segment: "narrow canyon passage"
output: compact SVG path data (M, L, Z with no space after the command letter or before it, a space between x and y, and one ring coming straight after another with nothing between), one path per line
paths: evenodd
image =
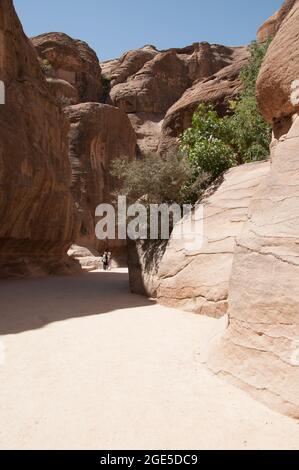
M269 410L243 392L212 375L201 362L200 350L217 326L218 321L162 307L147 299L129 294L127 272L119 270L107 273L96 272L79 276L0 282L0 448L85 449L161 449L296 448L298 444L299 423Z

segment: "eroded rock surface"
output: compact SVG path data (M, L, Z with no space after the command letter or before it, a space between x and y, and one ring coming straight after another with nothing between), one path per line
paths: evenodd
M95 103L85 103L65 108L65 113L70 123L69 143L70 147L69 153L73 172L72 189L73 197L77 204L81 221L79 233L76 238L76 243L80 246L103 248L102 244L95 238L95 209L99 204L111 202L111 193L113 189L113 182L108 171L112 160L121 157L134 158L136 154L136 136L128 118L124 112L117 108L107 105ZM108 243L116 256L120 254L125 242L115 240Z
M295 112L299 110L299 99L294 102L290 99L292 91L291 88L293 83L298 80L297 87L299 88L299 8L299 1L297 0L292 2L293 6L284 19L279 30L269 48L266 59L262 66L257 85L257 97L262 114L268 121L274 123L288 117Z
M179 144L179 139L184 130L191 126L192 122L192 117L198 106L202 102L208 104L212 104L217 110L220 115L224 115L227 110L229 102L241 91L241 84L239 77L241 70L247 63L249 55L247 48L236 48L234 62L213 75L203 80L198 81L190 88L186 91L183 95L168 111L163 122L161 134L159 142L159 151L161 154L166 153L172 149L178 148Z
M67 138L68 124L49 92L34 49L32 45L25 35L16 14L11 0L2 0L0 6L0 78L6 86L6 104L0 106L0 276L39 274L46 272L56 272L67 267L66 253L72 241L75 225L74 208L70 190L71 180L71 169L69 164Z
M229 306L230 326L222 340L221 346L214 351L210 358L210 365L216 373L233 381L267 404L291 416L299 418L299 217L299 118L294 105L288 99L290 94L292 81L299 76L298 45L299 21L299 2L294 2L293 8L281 25L265 59L258 82L258 94L262 112L268 120L284 115L290 124L289 131L272 142L271 170L252 199L249 210L250 218L237 242L229 293Z
M215 103L224 108L228 100L239 90L238 73L243 62L249 55L246 47L233 48L205 43L196 43L184 48L158 51L152 46L146 46L141 49L124 54L120 59L106 62L102 66L104 76L109 78L111 87L110 96L111 103L123 109L129 116L136 133L141 154L166 150L170 151L176 147L177 139L183 130L190 125L193 112L203 99L207 101L207 95L211 98L211 102ZM227 69L227 73L220 77L214 77L219 71ZM208 89L204 82L209 81L213 84ZM173 106L175 116L170 112ZM203 83L202 91L197 91ZM166 119L163 123L166 114Z
M227 312L228 305L227 298L236 238L241 232L248 217L248 206L253 195L269 170L269 162L259 162L240 166L229 171L225 174L223 182L213 194L205 199L203 214L199 206L193 217L203 233L203 242L201 247L198 240L199 247L185 248L185 239L172 237L168 245L159 268L158 299L161 304L219 318ZM187 234L187 227L190 222L190 216L181 221L179 225L183 225ZM203 220L201 229L199 220Z
M266 21L258 30L257 37L260 42L265 42L270 38L274 38L280 27L285 18L293 7L297 0L285 0L281 8Z
M74 39L63 33L48 33L32 38L32 42L38 53L41 65L47 77L58 80L62 80L68 83L77 90L78 98L77 102L99 102L102 97L102 87L101 70L96 53L85 42ZM60 92L65 101L69 98L68 92L65 96L62 91L66 88L61 85ZM65 104L76 104L73 100Z

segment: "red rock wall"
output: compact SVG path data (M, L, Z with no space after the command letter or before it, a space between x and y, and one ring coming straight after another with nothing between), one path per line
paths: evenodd
M68 144L67 140L68 124L50 95L34 49L24 34L11 0L1 0L0 9L0 78L6 85L6 104L0 106L0 275L4 276L16 272L25 274L38 269L54 270L61 264L72 239L75 220L73 202L70 191L71 173L68 157Z

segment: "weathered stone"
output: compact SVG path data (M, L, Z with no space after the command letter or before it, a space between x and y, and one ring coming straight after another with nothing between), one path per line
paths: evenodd
M165 241L140 240L136 242L128 239L128 263L130 288L132 293L145 296L156 299L159 280L158 272L160 263L165 251L166 245Z
M292 2L288 2L287 5L293 5L284 19L274 39L269 48L260 72L257 84L257 97L261 112L268 121L273 123L282 119L284 117L290 115L299 110L299 99L293 100L290 99L292 91L291 88L292 84L299 79L299 71L298 67L299 61L299 1L297 0Z
M73 174L72 193L78 207L81 221L80 229L75 242L80 246L92 247L101 250L105 247L105 243L97 240L95 236L95 208L102 203L109 203L112 199L113 181L109 174L110 165L113 159L124 157L134 158L136 153L136 136L128 118L124 112L114 107L96 103L86 103L65 108L65 113L71 125L69 136L69 151ZM122 254L125 241L109 241L109 246L117 257Z
M48 33L32 38L32 42L39 54L41 66L48 77L64 80L73 86L77 90L79 98L79 102L99 102L102 97L102 87L101 70L96 53L83 41L73 39L64 33Z
M237 79L242 61L248 57L248 52L246 47L233 48L205 43L197 43L183 48L175 48L164 51L158 51L151 45L125 54L119 59L102 64L103 73L105 77L109 77L111 86L110 95L111 103L123 109L129 116L137 135L139 149L141 154L170 151L176 147L177 139L182 131L186 129L185 125L190 125L193 112L203 97L210 96L212 102L224 108L228 101L240 88L240 84ZM223 69L228 71L221 77L213 76ZM161 131L165 113L166 117L161 138ZM204 83L211 76L209 87ZM201 92L196 91L201 87L201 82L203 83ZM174 115L170 112L174 106ZM213 86L215 91L210 91ZM182 117L180 112L182 106Z
M269 170L269 162L258 162L237 167L227 172L224 176L224 180L214 193L206 198L203 203L204 207L203 214L199 205L192 217L198 221L198 227L202 218L203 232L202 246L186 249L184 238L176 239L173 235L168 245L159 268L158 298L159 302L165 305L219 318L227 312L227 303L229 280L231 273L236 237L240 234L248 216L248 208L251 198ZM191 215L181 221L176 229L182 224L187 234L187 229Z
M241 91L241 84L239 78L240 71L247 63L249 55L247 48L239 48L238 53L234 55L240 59L235 59L234 63L222 69L217 73L201 81L197 81L193 86L186 91L183 95L168 111L163 122L160 140L158 149L161 154L165 153L179 147L180 137L184 130L191 126L193 115L200 103L212 104L217 110L220 115L224 115L227 110L229 102Z
M71 170L69 165L67 140L68 124L48 91L46 81L41 71L34 48L25 35L16 14L11 0L2 0L0 6L0 79L6 84L6 104L0 106L0 270L1 276L37 274L64 269L68 264L66 253L72 241L75 224L73 200L70 193L71 177Z
M297 0L285 0L281 8L264 23L259 29L257 33L257 37L259 42L264 42L271 38L274 38L286 16L287 16Z

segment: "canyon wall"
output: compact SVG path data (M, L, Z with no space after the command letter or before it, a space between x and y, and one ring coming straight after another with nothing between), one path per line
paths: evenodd
M269 171L269 162L259 162L239 166L230 170L225 174L221 183L212 194L205 197L201 202L203 209L199 205L194 213L186 217L175 227L174 234L181 223L185 228L186 235L191 216L198 223L196 231L202 230L203 239L195 240L197 246L186 248L186 241L184 236L177 238L173 235L167 246L166 251L159 266L157 296L160 303L185 310L218 318L226 314L228 306L227 302L229 281L231 273L236 238L241 232L245 223L248 219L248 207L255 192ZM202 220L202 229L199 225Z
M249 209L250 215L249 220L237 242L229 291L229 306L230 326L218 348L211 354L210 363L211 369L219 375L230 379L266 403L294 417L299 418L299 230L299 89L298 84L299 70L299 4L297 0L283 20L270 47L261 70L257 87L257 94L261 111L266 119L274 125L274 136L271 148L271 170L252 199ZM285 123L277 129L277 121Z
M82 102L100 102L103 92L101 70L98 58L95 52L83 41L74 39L63 33L46 33L33 38L31 40L38 54L41 66L47 78L49 85L53 90L57 97L63 104L63 98L65 103L70 104L76 104Z
M11 0L1 0L0 7L0 78L5 84L6 104L0 106L0 276L7 276L16 274L24 275L43 272L52 272L65 268L68 263L66 253L76 231L76 217L70 189L71 181L71 170L68 158L68 123L49 92L34 49L25 35L16 14Z
M139 153L143 155L154 152L166 153L178 150L178 139L183 131L190 126L193 113L201 101L212 102L222 113L226 110L228 102L240 89L239 72L248 59L249 55L247 47L237 47L233 48L205 43L196 43L190 46L159 51L153 46L148 46L126 53L119 59L101 63L102 74L110 84L110 91L108 102L120 108L128 114L137 135Z
M70 122L69 143L69 155L72 167L72 192L80 217L80 228L76 240L76 244L102 251L105 247L106 242L97 240L95 234L95 209L99 204L112 202L112 193L114 188L113 181L109 171L112 160L118 158L134 159L136 154L136 135L126 114L118 108L98 103L84 103L65 108L65 114ZM124 257L126 252L126 242L119 240L110 240L109 247L113 252L114 257Z

